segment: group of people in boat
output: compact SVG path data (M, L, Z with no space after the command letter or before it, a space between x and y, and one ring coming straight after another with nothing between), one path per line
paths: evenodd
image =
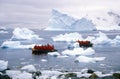
M93 45L91 42L86 40L87 41L82 41L78 40L77 42L78 42L80 47L92 47Z
M32 50L32 54L38 54L36 55L41 54L48 54L46 53L56 51L54 47L54 45L46 44L48 45L35 45ZM82 41L78 40L77 42L78 42L80 47L92 47L94 45L89 41Z
M38 46L40 45L35 45L34 48L36 50L54 50L54 45L46 44L48 45L44 45Z

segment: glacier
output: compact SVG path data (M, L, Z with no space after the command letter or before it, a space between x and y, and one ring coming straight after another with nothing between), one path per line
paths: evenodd
M44 29L47 30L60 30L75 31L81 31L92 30L96 30L95 26L92 22L92 21L88 19L83 17L84 18L78 19L73 17L66 14L64 14L54 9L52 11L52 15L48 23L48 27Z
M66 14L58 11L54 9L53 8L51 17L48 22L48 27L45 28L45 30L51 30L66 31L84 31L99 30L103 30L107 31L114 30L120 30L120 17L119 12L107 10L99 12L95 12L85 13L84 16L80 16L76 18L71 16L71 15ZM80 14L83 15L83 13Z

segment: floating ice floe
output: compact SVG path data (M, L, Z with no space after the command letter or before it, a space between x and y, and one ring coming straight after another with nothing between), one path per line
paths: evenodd
M57 58L66 58L70 56L65 55L59 55L61 56L57 56Z
M104 57L90 57L84 56L80 56L76 58L75 61L86 63L90 63L90 62L94 63L100 61L102 61L106 58Z
M69 49L62 51L64 52L60 52L64 55L71 55L75 56L82 55L93 55L95 53L94 49L90 48L88 48L85 50L82 48L75 48L72 50L67 50Z
M33 48L35 44L27 45L22 45L20 41L4 41L1 46L3 48L10 48L14 49L21 48L19 49L29 48Z
M43 39L38 37L40 36L36 34L31 30L30 30L27 28L15 28L13 32L13 35L11 39L18 39L31 40L40 40Z
M49 52L48 55L56 56L60 56L60 53L56 52Z
M35 72L36 70L36 68L32 65L27 65L21 68L22 71L32 72Z
M0 27L0 34L4 33L8 33L7 29L4 27Z
M47 60L45 59L41 59L42 62L47 62Z
M79 33L75 32L73 33L67 33L58 35L54 37L52 37L53 41L73 41L82 40L83 39L81 35Z
M0 34L7 33L9 32L2 30L1 29Z
M6 69L7 69L8 65L8 61L0 60L0 71L2 71Z

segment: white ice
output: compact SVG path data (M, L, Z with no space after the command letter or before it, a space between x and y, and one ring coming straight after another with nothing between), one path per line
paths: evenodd
M8 75L11 77L17 76L17 75L21 74L21 71L19 70L7 70L6 73Z
M11 39L19 39L32 40L41 40L43 38L38 37L40 36L36 34L31 30L27 28L15 28L13 32L13 35Z
M0 71L2 71L6 69L7 69L8 65L8 61L0 60Z
M60 56L60 53L56 52L49 52L48 55L56 56Z
M11 79L33 79L32 76L32 74L24 71L24 72L13 70L7 70L6 73L8 75L11 77L13 78Z
M20 41L12 41L6 40L8 41L4 41L1 46L2 48L6 48L19 49L17 48L23 49L28 48L26 49L32 48L36 45L34 44L26 45L22 45Z
M0 27L0 34L7 33L8 33L7 29L4 27Z
M94 49L90 48L88 48L85 50L82 48L74 48L73 50L69 50L67 49L61 52L63 56L64 55L71 55L69 56L73 55L72 56L85 55L93 55L95 53Z
M113 40L111 43L113 46L120 46L120 36L118 34Z
M36 70L36 68L32 65L27 65L21 68L22 71L32 72L35 72Z
M1 34L8 33L8 31L1 30L0 33Z
M99 71L95 71L97 72L94 72L97 76L102 77L107 76L111 76L113 74L111 73L103 74L103 73Z
M55 79L57 79L58 74L59 75L63 73L58 71L53 70L53 71L48 70L44 70L40 72L42 73L42 77L39 78L46 78L53 77L54 75Z
M86 63L90 63L90 62L94 63L100 61L102 61L106 58L104 57L90 57L84 56L80 56L76 58L75 61Z
M52 37L53 41L66 41L68 43L68 47L74 48L75 47L79 47L79 44L75 41L80 40L87 40L91 41L94 45L94 46L99 45L109 45L114 46L112 45L117 46L119 46L120 42L120 37L118 34L114 39L110 39L105 33L101 32L98 33L94 36L88 36L87 38L83 38L82 35L77 32L72 32L74 33L67 33L58 35L54 37Z
M102 44L103 45L110 44L111 40L112 41L110 38L109 39L105 33L99 32L95 39L96 40L91 41L95 44Z
M43 59L40 60L43 62L47 62L49 60Z
M53 41L73 41L82 40L83 39L81 35L77 32L73 32L75 33L67 33L58 35L54 37L52 37Z

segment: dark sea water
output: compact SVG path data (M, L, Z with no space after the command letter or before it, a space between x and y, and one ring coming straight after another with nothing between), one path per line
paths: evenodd
M53 69L56 70L61 70L66 71L64 70L71 71L79 71L84 68L90 68L88 69L98 70L103 72L120 71L120 47L118 46L110 47L112 46L103 46L97 47L93 46L93 48L95 51L95 57L97 56L102 57L106 57L106 59L102 61L94 63L84 63L74 62L75 57L73 56L72 56L65 58L58 58L53 56L47 55L33 55L31 50L29 49L4 49L0 48L0 60L7 60L9 63L9 67L14 69L19 68L25 65L32 64L39 70ZM61 34L68 33L72 33L69 31L47 31L35 30L33 31L41 37L39 38L44 38L44 40L42 40L36 41L38 40L31 41L17 40L22 42L22 44L35 44L33 43L40 44L46 44L48 43L53 44L60 54L63 50L66 50L67 48L66 42L55 42L50 38L52 37ZM6 40L10 39L13 34L12 33L13 30L8 30L8 33L0 34L0 45ZM107 31L109 32L103 31L108 37L112 39L115 38L116 35L120 35L120 32L118 31ZM88 36L93 36L97 34L99 32L97 31L90 31L86 32L79 32L84 38ZM42 59L46 59L47 61L45 62L41 61ZM74 32L73 30L72 32Z

